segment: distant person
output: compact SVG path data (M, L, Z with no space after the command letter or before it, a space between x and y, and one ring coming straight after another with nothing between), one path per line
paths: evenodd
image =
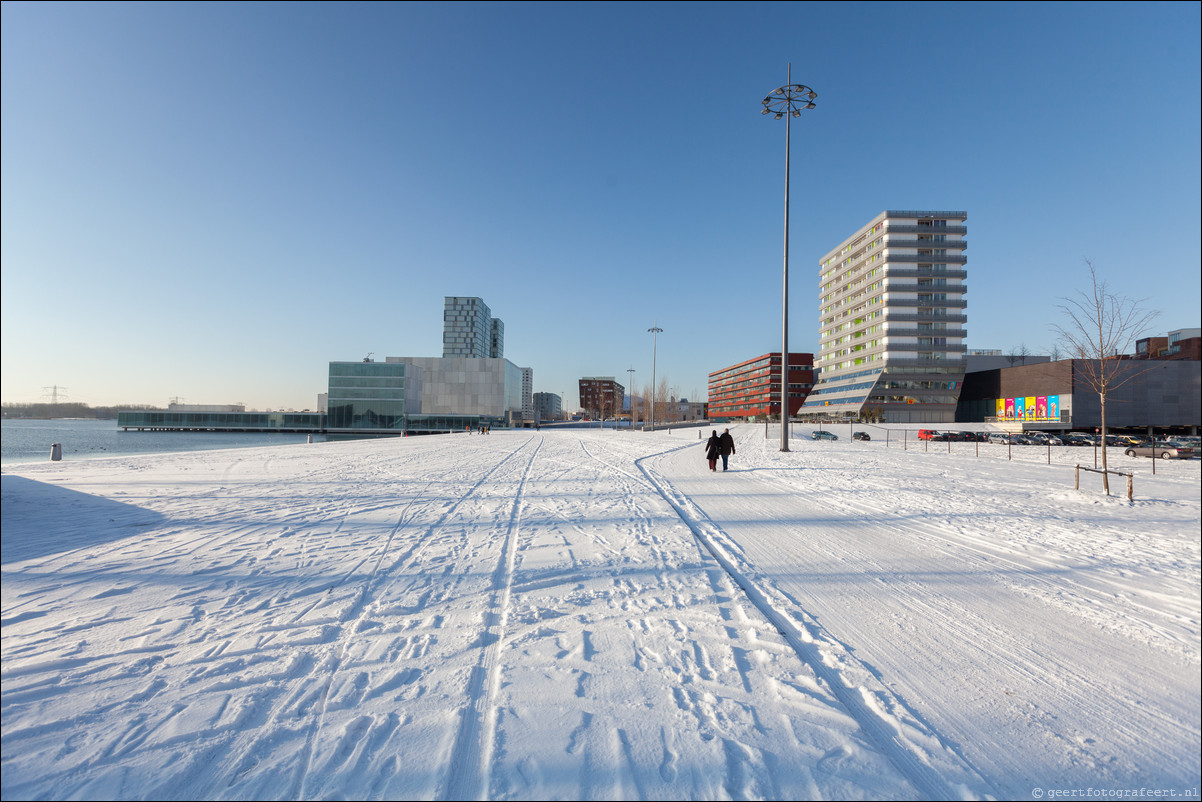
M706 458L709 464L709 469L716 472L716 463L718 458L721 453L721 441L715 429L713 430L710 438L707 440L705 448Z
M726 472L728 465L728 460L729 456L735 453L735 446L733 437L730 433L727 427L719 439L721 459L722 459L722 470Z

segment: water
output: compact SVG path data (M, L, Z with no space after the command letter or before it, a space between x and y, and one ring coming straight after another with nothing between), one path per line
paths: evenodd
M49 461L52 443L61 443L63 460L133 455L277 445L306 442L309 435L301 433L235 433L122 431L114 420L67 419L37 420L3 420L2 424L2 444L0 448L0 462L5 464Z

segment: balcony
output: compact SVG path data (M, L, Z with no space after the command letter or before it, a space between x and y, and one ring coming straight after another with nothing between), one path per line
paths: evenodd
M910 267L899 267L890 264L885 274L886 279L901 278L958 278L963 280L967 278L967 271L962 269L954 269L940 270L928 269L922 270Z
M964 250L969 246L966 240L946 240L942 241L930 240L906 239L890 239L884 245L885 248L898 248L947 249Z
M935 234L950 234L967 235L967 230L966 226L950 226L936 228L932 226L919 226L911 224L891 223L886 223L886 227L883 231L885 234L896 233Z
M963 338L967 336L966 330L961 328L936 330L928 329L906 328L890 328L880 332L875 333L880 337L932 337Z
M897 254L890 252L886 259L886 264L903 263L930 263L967 264L967 257L963 254L950 254L937 256L926 254Z
M931 314L903 313L887 309L883 322L889 323L900 322L939 322L951 324L967 322L967 316L963 314L952 314L939 316Z
M885 288L885 292L889 293L902 292L932 292L956 294L962 294L967 292L967 285L942 285L895 282L890 280Z

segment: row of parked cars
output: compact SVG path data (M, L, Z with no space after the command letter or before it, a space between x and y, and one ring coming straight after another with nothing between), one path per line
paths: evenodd
M1100 445L1100 436L1076 432L1067 432L1059 434L1040 432L1009 433L964 431L944 431L924 429L918 432L919 440L938 441L990 442L995 444L1093 446ZM1127 456L1155 456L1162 459L1189 458L1200 452L1197 438L1160 439L1142 438L1125 435L1107 435L1106 442L1108 447L1122 448Z

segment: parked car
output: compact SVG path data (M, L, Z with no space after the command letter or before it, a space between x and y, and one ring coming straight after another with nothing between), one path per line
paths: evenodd
M1070 446L1094 446L1094 439L1088 435L1070 432L1061 436L1063 443Z
M988 442L988 436L986 432L968 431L959 432L963 441L970 442Z
M1189 448L1179 448L1166 444L1158 443L1154 445L1131 445L1126 447L1124 453L1128 456L1156 457L1162 459L1190 459L1193 455L1193 450Z
M834 433L824 430L817 430L811 433L811 439L816 441L819 440L828 440L835 441L839 439Z
M871 439L867 432L857 431L853 432L852 439L859 441L870 441Z
M1013 442L1013 436L1007 433L996 433L989 433L989 442L996 444L1008 444Z
M934 439L938 432L935 430L924 429L920 429L918 433L918 440L929 440Z

